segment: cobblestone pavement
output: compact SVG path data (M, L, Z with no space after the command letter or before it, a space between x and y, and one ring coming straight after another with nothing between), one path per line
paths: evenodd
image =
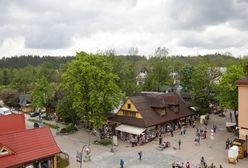
M248 164L248 158L242 159L235 165L228 163L227 150L225 150L225 142L227 138L233 139L236 137L231 133L226 132L225 126L225 122L229 120L229 116L227 113L227 117L219 117L216 115L210 115L208 127L207 140L201 140L200 145L195 145L193 142L195 138L195 129L191 128L192 127L187 128L186 135L180 135L179 131L174 132L174 137L170 137L169 135L165 135L164 140L171 142L171 147L166 149L163 151L158 151L156 148L158 144L158 138L142 146L131 147L129 143L121 141L118 142L117 152L114 153L110 152L111 145L107 147L93 144L92 143L96 138L95 136L89 136L89 131L82 129L75 133L74 134L61 136L56 134L56 130L52 129L55 139L62 151L68 153L70 156L70 168L77 168L80 166L76 161L76 155L77 151L81 151L82 146L91 142L91 157L91 161L82 163L82 168L115 168L119 167L119 162L122 158L125 162L125 168L164 168L171 167L172 161L177 161L177 160L185 162L189 161L192 166L190 167L194 168L198 165L202 156L203 156L208 164L214 163L218 168L221 163L224 168L246 168ZM217 125L217 131L214 135L214 140L210 140L210 130L213 124ZM142 161L138 160L138 152L143 150L143 156ZM178 149L178 141L180 138L182 142L180 151ZM205 127L197 123L196 127L203 129ZM31 123L27 121L28 127L31 127Z

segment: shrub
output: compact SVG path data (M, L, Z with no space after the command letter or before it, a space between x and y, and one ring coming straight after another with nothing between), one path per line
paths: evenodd
M59 156L57 156L57 167L60 168L65 168L69 165L69 161L64 159Z
M72 133L77 131L78 129L71 123L69 124L64 128L61 129L60 133Z
M101 139L99 142L99 144L106 146L112 144L112 140L110 139Z

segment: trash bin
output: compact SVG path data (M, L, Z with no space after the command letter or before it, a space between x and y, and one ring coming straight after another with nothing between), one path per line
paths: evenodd
M238 139L234 139L232 143L232 145L235 145L239 147L239 153L238 157L239 159L243 159L245 155L246 146L245 141L246 140Z

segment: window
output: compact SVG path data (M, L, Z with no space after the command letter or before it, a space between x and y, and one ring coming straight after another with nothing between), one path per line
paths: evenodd
M136 113L134 112L130 112L130 116L136 118Z
M128 109L130 109L131 108L131 104L128 104Z
M128 111L123 111L123 116L128 116Z

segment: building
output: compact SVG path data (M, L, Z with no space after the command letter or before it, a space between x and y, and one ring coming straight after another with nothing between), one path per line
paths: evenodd
M25 118L24 114L12 114L10 115L0 116L0 135L3 135L4 134L16 132L23 131L26 129L25 122Z
M248 91L248 65L246 66L247 72L247 77L243 79L238 80L236 83L238 87L238 120L239 134L239 138L245 140L246 144L247 148L248 147L248 111L248 105L247 101ZM246 150L247 154L248 152L246 148Z
M113 133L119 137L124 140L128 140L132 138L132 136L136 136L145 135L147 142L158 136L158 133L162 133L177 129L193 120L194 112L188 108L183 99L177 94L173 92L167 93L151 93L147 92L146 94L142 94L137 96L128 97L120 109L114 116L109 118L109 123L113 130Z
M31 96L29 95L20 95L19 98L19 104L21 108L21 111L24 112L32 112L33 110L31 103L32 101L31 100Z
M136 78L137 85L141 85L144 84L147 76L147 72L145 70L144 72L143 71L139 72L139 73Z
M57 160L56 155L62 152L57 145L49 128L47 127L28 129L25 128L25 122L23 114L11 114L13 115L0 116L0 167L36 167L57 168Z

